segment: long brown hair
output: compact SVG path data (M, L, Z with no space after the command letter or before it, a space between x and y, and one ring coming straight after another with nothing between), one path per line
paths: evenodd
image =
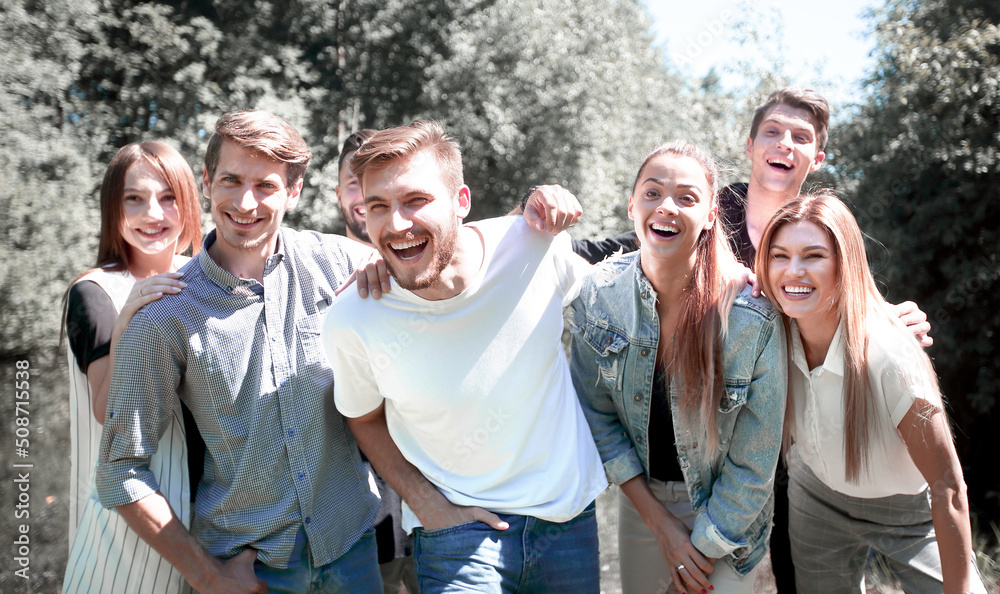
M65 318L70 288L83 277L99 268L115 271L127 270L129 266L129 250L122 232L122 222L124 217L123 200L126 172L134 164L143 160L155 169L173 192L181 224L183 228L175 246L175 254L190 251L192 256L200 252L202 235L198 191L191 168L181 154L167 144L160 141L147 141L127 145L118 150L106 170L100 192L101 225L97 259L94 267L83 272L72 281L63 296L63 318ZM65 325L60 334L65 334Z
M857 484L861 481L863 472L867 473L873 441L873 431L879 412L869 389L868 355L869 335L868 328L873 320L886 321L898 330L901 338L901 348L907 348L907 354L918 362L934 390L938 390L937 378L929 358L881 295L869 268L863 236L852 213L831 191L816 194L800 196L783 205L774 215L762 235L755 266L761 287L770 287L770 250L775 233L784 225L802 222L813 223L826 232L834 247L837 262L836 309L841 323L844 348L844 412L845 426L844 452L846 461L846 481ZM793 421L786 416L786 434L790 433L788 424ZM772 298L772 303L780 310L780 304Z
M728 316L733 300L744 284L743 280L731 277L731 273L738 265L722 226L722 217L718 215L710 229L702 230L697 241L695 266L682 303L673 342L666 351L667 359L666 364L677 381L680 392L680 410L692 425L699 428L708 454L713 454L718 446L717 419L721 393L725 386L723 349L728 325ZM633 188L633 194L645 167L652 159L665 154L691 158L703 166L710 189L711 207L718 204L718 166L709 154L695 145L681 141L674 141L660 146L647 156L640 167Z
M124 187L127 170L135 163L144 161L156 170L173 192L182 227L175 249L178 254L191 250L192 255L198 253L201 247L201 228L197 186L190 167L183 157L172 146L160 141L148 141L127 145L118 150L106 170L100 193L101 227L97 258L95 267L105 267L111 270L126 270L129 266L128 245L122 233Z

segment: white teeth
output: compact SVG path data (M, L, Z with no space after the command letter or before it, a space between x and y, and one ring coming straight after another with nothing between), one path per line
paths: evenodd
M789 161L779 158L774 157L767 159L767 163L773 165L778 165L790 169L793 167L793 164Z
M366 215L366 209L363 207L359 207L355 209L356 214L363 216Z
M155 235L160 233L165 229L163 228L159 228L155 230L142 229L138 229L141 233L149 235Z
M254 218L242 219L231 215L231 218L236 222L240 224L251 224L255 222L257 220Z
M786 293L797 294L807 294L813 292L815 289L811 287L799 286L787 286L783 288Z
M675 233L680 233L680 228L672 224L653 223L651 226L654 230L670 232Z
M427 242L426 238L419 240L414 240L406 242L400 243L390 243L389 245L395 250L403 250L414 247L418 246Z

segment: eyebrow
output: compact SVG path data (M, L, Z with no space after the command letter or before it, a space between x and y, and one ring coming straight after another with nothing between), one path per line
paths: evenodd
M427 197L433 195L429 192L424 190L415 189L408 192L402 196L402 200L405 200L415 196L422 196ZM387 200L377 195L363 195L363 204L367 204L370 202L378 200Z
M792 129L798 132L806 132L815 133L815 125L811 122L797 118L773 117L770 116L761 123L761 127L768 124L781 125L787 125ZM801 122L805 121L805 124L799 124L796 122Z
M802 251L817 250L829 251L828 247L818 244L805 247ZM785 251L791 251L785 247L778 244L773 243L770 249L777 249Z
M658 178L653 177L649 177L642 181L643 184L650 182L654 183L658 185L663 186L667 185L664 181ZM700 187L696 184L692 184L678 183L676 187L683 188L692 188L697 189Z

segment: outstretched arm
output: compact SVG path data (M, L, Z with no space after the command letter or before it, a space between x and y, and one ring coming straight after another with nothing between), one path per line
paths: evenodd
M383 405L362 417L348 418L348 425L358 444L380 476L390 484L418 517L424 529L433 530L475 521L479 521L501 530L508 528L508 524L500 520L498 516L480 507L456 506L446 499L441 493L418 469L405 459L388 432Z
M973 578L971 574L973 560L971 533L966 486L949 427L946 413L942 408L922 399L917 398L898 425L898 430L914 463L929 485L931 492L933 523L941 558L945 593L964 593L972 590Z

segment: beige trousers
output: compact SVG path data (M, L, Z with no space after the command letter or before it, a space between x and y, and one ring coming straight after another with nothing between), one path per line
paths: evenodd
M669 570L652 534L628 498L619 490L619 549L621 581L623 594L677 594L672 582ZM673 515L692 529L696 515L692 509L684 482L664 482L653 479L648 483L654 494ZM758 566L744 577L736 573L723 558L715 562L715 571L708 577L714 587L712 594L752 594Z

